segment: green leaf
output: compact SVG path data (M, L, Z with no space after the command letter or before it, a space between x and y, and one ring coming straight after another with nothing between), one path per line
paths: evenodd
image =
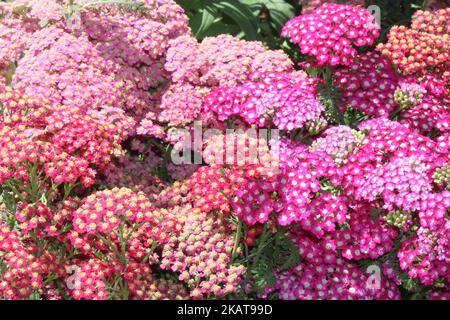
M267 2L270 2L270 0L240 0L240 2L246 5L251 6L260 7Z
M240 31L240 30L239 26L232 24L227 24L222 21L218 21L213 23L210 28L207 29L203 35L203 37L211 37L216 36L222 34L228 34L237 35Z
M295 16L295 11L293 6L286 2L282 0L270 0L268 1L264 1L266 6L269 11L272 23L274 28L279 32L288 20Z
M298 248L292 241L289 237L282 233L278 233L275 239L275 252L274 257L279 270L283 271L292 268L300 262L300 256Z
M191 28L196 38L200 39L204 38L208 30L214 23L218 19L220 19L220 15L218 13L214 8L208 6L198 12L191 18L190 23Z
M295 16L295 10L293 6L284 0L241 0L241 2L249 6L252 11L256 12L256 15L259 14L262 8L266 7L269 11L272 26L278 34L287 21Z
M48 20L42 20L40 21L39 22L39 26L41 27L45 27L49 25L50 23L50 21Z
M182 7L186 10L193 10L195 11L199 10L205 6L205 1L203 0L177 0L176 2Z
M259 40L260 38L258 31L258 22L253 12L244 4L236 0L213 0L211 3L224 15L232 19L240 28L245 36L246 40Z
M259 294L263 293L266 288L276 284L276 278L274 272L281 272L296 266L300 261L300 256L298 248L292 240L280 229L278 233L274 234L265 226L263 233L257 240L256 245L252 250L249 256L248 272L250 276L250 281L253 288L256 293Z
M260 24L261 31L262 30L264 33L264 41L268 46L271 49L275 49L277 46L276 38L274 37L273 32L269 23L265 22L264 22Z

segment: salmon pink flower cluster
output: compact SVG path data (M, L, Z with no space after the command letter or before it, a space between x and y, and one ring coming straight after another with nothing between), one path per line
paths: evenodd
M448 79L449 75L448 67L449 59L448 21L450 12L450 8L446 8L434 12L422 11L417 12L413 19L411 29L404 26L394 26L388 36L389 38L388 43L379 45L378 49L383 55L388 56L394 65L403 73L407 75L418 73L422 73L431 68L435 68L441 72L444 77Z
M190 296L195 299L201 298L210 295L220 298L236 291L239 284L242 280L245 268L242 264L235 266L231 265L231 257L234 246L233 227L222 219L189 207L180 207L178 213L183 216L184 224L179 235L172 237L168 243L163 247L161 264L161 268L179 273L178 279L185 282L190 289Z
M379 39L380 27L361 1L309 1L303 4L303 14L286 22L281 35L299 46L301 55L294 56L280 49L270 49L261 41L248 41L233 35L210 36L197 41L190 29L188 16L174 0L155 0L110 2L21 0L0 3L0 299L146 300L175 299L448 299L450 290L450 173L449 8L418 10L409 26L393 26L385 44Z

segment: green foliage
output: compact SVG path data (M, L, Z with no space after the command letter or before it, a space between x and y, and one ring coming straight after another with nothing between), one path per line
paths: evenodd
M369 116L363 112L360 111L355 109L350 105L348 105L343 115L343 120L344 124L352 128L356 129L361 122L366 120L370 117Z
M325 116L328 122L332 124L336 124L336 125L344 123L343 113L339 111L338 105L339 107L340 94L339 90L335 86L331 85L319 85L318 90L319 88L319 99L321 103L325 106Z
M298 248L287 235L283 232L272 233L269 227L265 225L263 234L257 240L254 247L246 258L247 268L247 278L244 284L250 286L256 294L263 294L266 288L274 286L277 282L273 271L284 271L292 268L300 262L299 252Z
M190 25L195 36L200 40L206 37L227 33L248 40L257 40L265 42L270 48L281 47L286 40L280 38L281 29L288 19L292 18L296 15L294 6L283 0L176 0L185 10L190 19Z
M335 125L346 125L352 128L356 128L363 121L369 119L368 115L355 109L348 105L345 112L341 112L340 108L341 98L342 94L335 84L332 73L333 69L329 67L312 67L306 68L306 72L312 77L324 79L323 83L318 85L318 94L320 102L325 106L325 116L328 122Z
M250 6L250 7L254 13L259 13L263 23L268 23L274 32L280 32L287 20L293 18L295 15L293 6L283 0L242 0L242 2Z
M17 209L17 201L15 198L14 194L9 190L0 185L0 205L4 206L4 208L0 208L0 218L4 220L9 226L9 227L13 229L15 225L15 213Z

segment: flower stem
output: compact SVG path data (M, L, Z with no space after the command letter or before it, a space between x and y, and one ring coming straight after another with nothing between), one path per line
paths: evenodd
M242 231L243 223L240 219L237 225L237 229L236 232L234 245L232 253L232 261L234 261L235 260L237 256L237 252L240 244L240 241L242 237Z

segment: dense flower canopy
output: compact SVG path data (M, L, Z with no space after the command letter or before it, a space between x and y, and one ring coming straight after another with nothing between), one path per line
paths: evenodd
M360 2L310 1L303 7L303 14L288 21L280 34L299 47L303 60L297 65L284 50L271 50L261 41L249 41L230 35L208 36L198 41L191 32L187 15L174 0L130 1L126 4L22 0L0 4L0 299L217 299L240 298L306 299L397 299L415 297L434 299L448 298L450 290L450 42L449 7L416 11L410 26L393 26L385 43L379 43L380 27ZM368 271L378 270L379 279Z
M379 35L380 28L375 19L366 9L349 5L325 4L315 9L310 13L299 16L287 22L282 31L282 35L289 38L293 42L298 44L303 54L313 56L319 65L329 64L333 66L340 65L349 65L357 53L355 47L370 46Z

